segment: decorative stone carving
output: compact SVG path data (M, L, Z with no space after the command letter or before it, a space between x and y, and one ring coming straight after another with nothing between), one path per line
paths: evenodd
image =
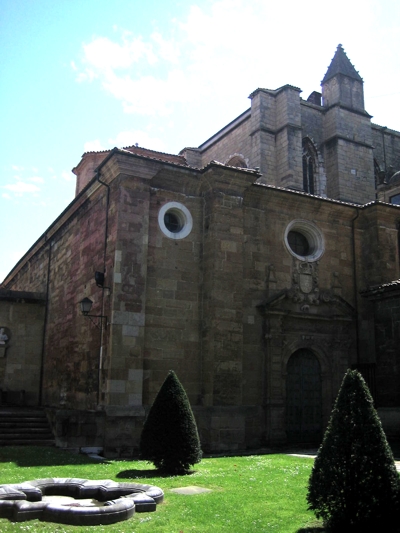
M266 266L266 280L265 282L267 294L269 294L271 290L275 290L276 288L276 284L277 284L275 267L273 264L269 264L271 265Z
M319 305L319 297L320 297L318 285L318 262L312 263L294 261L294 269L292 279L292 286L286 295L295 303L305 303L301 307L301 311L305 312L309 312L309 305Z

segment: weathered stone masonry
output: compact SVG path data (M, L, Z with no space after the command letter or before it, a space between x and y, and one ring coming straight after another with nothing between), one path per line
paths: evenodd
M178 156L135 147L86 153L74 171L77 176L77 197L7 276L0 290L0 327L6 328L10 338L0 361L1 386L11 394L26 388L26 403L46 406L60 447L101 446L107 455L129 455L137 448L145 415L169 370L174 369L185 387L195 414L204 450L238 450L293 441L319 440L344 373L349 366L361 368L370 382L384 422L394 436L400 416L400 406L396 386L396 326L397 293L375 290L399 278L399 240L400 208L390 201L400 190L400 133L372 124L364 106L362 81L340 45L322 83L322 93L313 92L307 101L300 99L300 89L288 84L276 90L258 89L250 95L252 107L197 148L185 148ZM19 291L34 292L35 319L42 328L33 343L15 321L5 294L27 310L28 300L18 300ZM93 301L92 318L82 316L78 304L85 296ZM28 384L14 368L32 369ZM104 286L96 286L95 272L104 273ZM21 320L28 323L30 319L26 311ZM35 354L25 348L36 345Z

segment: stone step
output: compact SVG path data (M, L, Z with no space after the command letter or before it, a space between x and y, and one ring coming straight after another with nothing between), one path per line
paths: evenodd
M0 417L0 428L4 428L18 426L47 426L48 424L46 418L17 418L7 420L3 420L2 421Z
M37 433L29 432L31 433L26 433L18 431L14 431L16 432L6 434L2 434L0 438L3 440L7 440L8 441L14 439L24 440L27 439L35 440L39 440L44 438L47 439L52 437L52 433L50 431Z
M55 441L44 410L24 408L0 407L0 446L28 445L45 446L55 446Z
M38 427L37 426L31 427L22 426L18 427L1 428L0 431L0 436L4 436L15 433L25 434L39 434L48 433L52 434L51 433L50 429L47 424L46 426Z
M52 447L50 446L55 446L55 442L53 437L52 437L48 439L35 440L29 439L15 439L11 441L0 439L0 446L47 446Z
M2 419L15 418L19 419L20 418L42 418L47 419L46 415L43 411L23 410L22 409L17 411L15 410L4 410L0 409L0 418Z

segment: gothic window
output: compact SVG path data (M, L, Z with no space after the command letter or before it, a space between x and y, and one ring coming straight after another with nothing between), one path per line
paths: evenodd
M311 194L315 194L315 180L316 172L317 154L314 145L310 139L307 138L303 140L303 187L304 191Z

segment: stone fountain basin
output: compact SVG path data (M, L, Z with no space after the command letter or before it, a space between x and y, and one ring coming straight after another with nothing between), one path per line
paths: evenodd
M128 519L136 512L152 512L156 510L157 504L163 502L164 492L158 487L144 484L130 483L120 483L109 480L91 480L76 478L48 478L29 481L18 484L0 485L0 516L18 522L35 519L74 525L105 525ZM50 498L56 495L60 498Z

